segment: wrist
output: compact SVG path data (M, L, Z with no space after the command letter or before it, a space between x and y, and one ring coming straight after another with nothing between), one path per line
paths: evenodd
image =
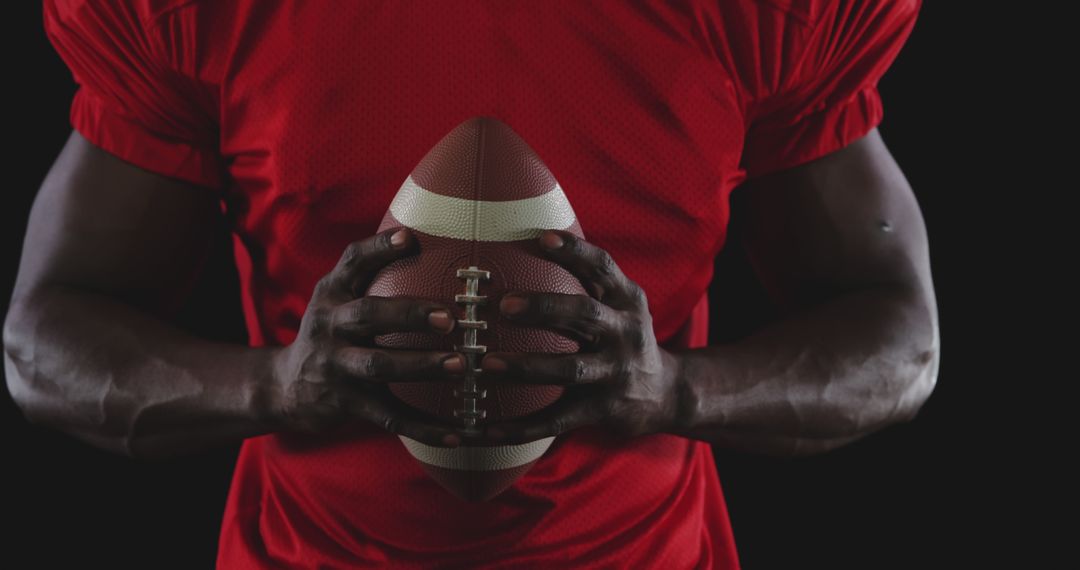
M251 388L250 411L251 419L268 431L276 431L280 423L279 411L280 407L277 403L280 399L279 394L279 379L280 361L285 355L284 346L263 346L252 348L252 364L250 369L249 380L252 384Z
M687 375L685 352L664 351L668 356L668 368L672 373L673 409L672 416L669 420L667 431L673 434L685 436L696 424L699 411L698 398Z

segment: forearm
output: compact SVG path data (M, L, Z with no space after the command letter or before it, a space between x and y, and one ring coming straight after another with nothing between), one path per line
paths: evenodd
M859 438L888 425L912 418L932 389L937 373L938 343L930 311L916 297L897 290L879 289L849 293L773 322L738 342L680 351L680 424L673 432L728 448L778 455L801 455L824 451Z
M273 347L254 348L199 339L129 305L98 294L54 287L12 308L4 327L5 367L9 390L27 419L36 424L54 427L103 449L140 457L159 457L186 454L236 442L268 431L264 425L261 401Z

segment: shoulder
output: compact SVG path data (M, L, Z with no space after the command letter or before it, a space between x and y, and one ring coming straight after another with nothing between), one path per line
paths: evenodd
M721 0L718 4L726 43L736 61L736 69L751 76L746 78L751 83L770 87L770 92L826 72L829 65L841 61L850 54L885 44L898 43L911 29L923 0Z
M745 0L763 9L772 11L807 27L812 28L828 24L830 20L852 13L916 13L923 0Z
M69 21L85 18L118 18L130 21L145 26L162 15L187 5L199 3L201 0L130 0L119 2L104 2L100 0L45 0L44 5L47 15L52 15L64 21Z

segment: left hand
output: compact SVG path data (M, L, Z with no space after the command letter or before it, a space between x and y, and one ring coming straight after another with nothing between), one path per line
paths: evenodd
M480 365L484 375L503 381L566 386L565 392L555 403L537 412L520 418L487 424L480 435L465 438L466 442L504 445L530 442L590 424L602 425L628 437L667 431L677 421L679 357L657 345L645 293L639 285L627 278L606 251L562 230L547 230L540 238L540 251L575 275L591 295L530 292L508 292L499 304L502 315L513 323L550 328L578 342L581 351L569 354L496 352L485 353ZM516 303L511 295L518 295L525 303Z

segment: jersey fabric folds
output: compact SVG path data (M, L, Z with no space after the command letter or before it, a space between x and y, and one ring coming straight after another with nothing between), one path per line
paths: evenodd
M193 191L214 192L231 225L251 346L286 345L293 340L315 284L336 262L347 244L373 234L396 191L422 156L447 132L473 115L493 116L507 123L535 149L564 189L589 241L605 249L647 294L656 337L669 350L693 349L707 344L707 293L715 256L725 242L729 192L745 179L798 165L842 148L880 124L883 112L877 84L912 31L921 0L818 0L606 1L318 2L250 0L45 0L44 31L79 85L70 108L70 125L95 145L144 170L194 183ZM227 569L262 568L739 568L736 545L710 445L665 433L625 440L593 427L564 433L528 473L490 503L463 504L428 477L394 435L361 421L323 436L275 433L244 440L222 520L217 565Z

